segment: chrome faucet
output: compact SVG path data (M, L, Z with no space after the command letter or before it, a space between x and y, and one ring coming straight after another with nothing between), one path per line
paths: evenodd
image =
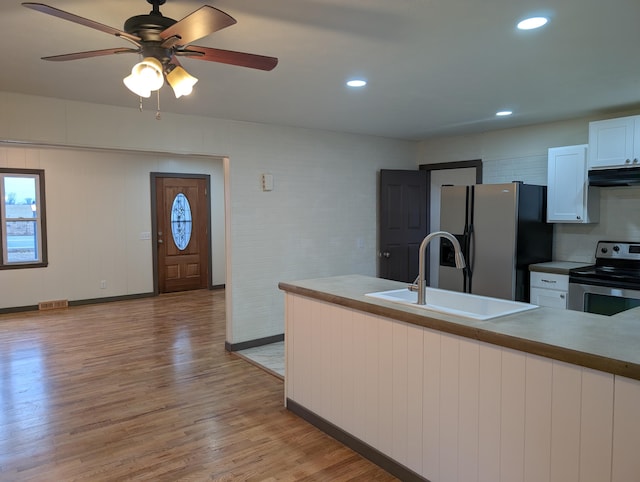
M419 274L415 282L409 286L409 289L418 293L417 304L422 305L426 305L426 290L425 267L425 258L426 248L432 239L438 237L443 237L449 240L453 245L455 252L455 262L456 268L461 269L465 268L466 264L458 240L451 233L443 231L437 231L429 234L422 240L419 250Z

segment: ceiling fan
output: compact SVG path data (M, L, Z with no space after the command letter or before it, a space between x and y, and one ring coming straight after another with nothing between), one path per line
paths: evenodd
M172 87L177 97L190 93L197 79L189 75L180 64L178 57L187 57L268 71L272 70L279 63L277 58L241 52L191 45L192 42L237 23L235 19L226 13L209 5L205 5L178 21L162 15L159 8L167 0L146 0L153 7L150 13L131 17L125 21L123 31L103 24L41 3L27 2L21 3L25 7L107 33L126 40L133 44L134 48L114 48L43 57L43 60L56 61L67 61L115 54L132 53L141 54L143 61L135 65L130 75L124 79L125 86L141 97L149 97L152 91L158 90L163 84L165 78Z

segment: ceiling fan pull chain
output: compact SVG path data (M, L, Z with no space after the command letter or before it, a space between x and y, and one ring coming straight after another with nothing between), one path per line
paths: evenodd
M156 120L161 120L160 107L160 91L159 89L155 92L157 92L157 105Z

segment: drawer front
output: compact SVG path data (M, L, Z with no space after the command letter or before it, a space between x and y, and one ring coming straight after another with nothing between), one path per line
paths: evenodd
M531 287L535 287L549 289L564 291L568 291L569 276L562 274L556 274L540 272L531 272L530 275Z
M567 292L547 289L537 288L531 287L531 297L530 302L535 305L561 309L567 309L567 303L568 299Z

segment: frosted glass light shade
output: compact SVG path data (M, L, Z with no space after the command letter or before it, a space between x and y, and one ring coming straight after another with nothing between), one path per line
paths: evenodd
M123 79L124 84L134 93L142 97L150 97L151 92L160 89L164 82L163 68L160 61L152 57L148 57L134 66L130 75Z
M170 84L174 91L176 98L178 98L184 95L188 95L192 92L194 84L199 80L189 74L181 67L177 66L172 71L167 74L167 82Z
M124 84L127 88L138 96L147 98L151 96L151 91L144 85L140 81L138 77L132 74L123 79Z

